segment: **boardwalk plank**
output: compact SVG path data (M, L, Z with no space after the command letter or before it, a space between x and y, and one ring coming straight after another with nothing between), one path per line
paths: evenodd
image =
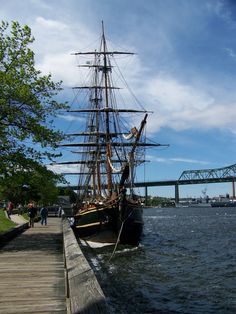
M47 227L43 227L36 223L34 228L28 229L3 247L0 251L0 314L39 313L67 313L65 291L65 279L64 270L62 232L61 225L61 220L57 218L49 218Z

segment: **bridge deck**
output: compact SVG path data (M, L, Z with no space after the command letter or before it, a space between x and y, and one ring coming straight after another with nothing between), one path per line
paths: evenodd
M48 226L42 226L37 222L34 228L30 228L4 246L0 251L0 314L21 313L67 313L65 291L65 278L64 273L63 250L61 219L57 218L48 218Z

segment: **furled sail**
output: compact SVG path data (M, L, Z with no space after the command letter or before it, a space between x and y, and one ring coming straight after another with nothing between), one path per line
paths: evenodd
M128 135L124 134L123 133L123 137L126 141L127 140L133 139L132 138L137 136L138 132L137 128L135 127L133 127Z
M120 173L122 171L122 167L118 168L116 168L113 166L110 158L108 158L108 161L113 173Z

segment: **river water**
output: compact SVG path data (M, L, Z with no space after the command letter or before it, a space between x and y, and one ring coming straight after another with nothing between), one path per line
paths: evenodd
M110 262L108 262L112 252L112 247L100 248L87 253L111 308L111 313L135 313L153 313L168 314L181 313L196 314L200 313L229 314L236 313L236 208L185 207L181 208L144 208L144 234L140 246L136 248L118 246L117 250Z

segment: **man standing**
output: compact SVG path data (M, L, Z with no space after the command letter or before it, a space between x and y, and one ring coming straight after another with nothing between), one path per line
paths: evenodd
M33 205L35 204L31 203L27 206L29 207L28 212L28 213L30 220L30 227L34 227L34 221L37 214L37 208Z
M43 206L40 211L41 219L41 225L45 224L46 226L47 224L48 210L45 206Z

